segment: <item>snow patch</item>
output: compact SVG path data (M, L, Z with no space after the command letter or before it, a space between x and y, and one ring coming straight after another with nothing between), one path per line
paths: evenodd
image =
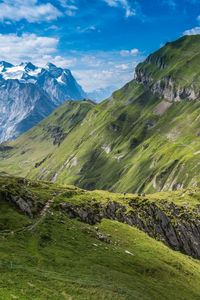
M56 79L58 83L65 84L65 83L62 79L62 75Z
M5 72L2 72L2 75L5 80L10 79L16 79L20 80L22 78L24 71L24 66L16 66L8 68L7 68Z
M40 72L41 74L41 68L37 68L37 69L33 71L34 70L29 71L28 74L33 77L36 77Z

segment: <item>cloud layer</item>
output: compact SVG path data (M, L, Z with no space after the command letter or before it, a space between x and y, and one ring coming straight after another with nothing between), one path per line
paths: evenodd
M20 36L16 34L7 34L9 35L0 34L0 39L1 59L10 62L14 64L18 64L25 61L30 61L39 66L44 66L46 63L51 62L63 68L70 68L79 82L88 93L98 88L105 88L109 86L113 86L117 89L127 82L133 79L133 73L135 67L139 61L143 60L138 49L105 52L103 51L83 52L77 51L68 51L64 57L59 54L59 39L51 37L43 37L32 34L25 33Z
M8 20L15 21L19 21L23 19L25 19L29 22L33 22L48 21L54 20L63 15L62 14L56 7L54 7L51 3L41 4L36 4L39 2L36 0L14 0L16 1L8 0L3 0L3 1L0 5L0 17L1 21Z

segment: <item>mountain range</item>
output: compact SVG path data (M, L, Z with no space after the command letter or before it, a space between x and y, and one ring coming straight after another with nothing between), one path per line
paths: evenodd
M57 107L69 99L76 100L84 99L86 94L71 74L70 70L59 68L50 63L44 68L37 67L31 63L22 63L19 65L13 65L7 62L2 61L0 64L0 142L7 140L14 139L24 132L25 132L51 113Z
M0 154L1 158L0 169L2 173L57 182L63 184L74 184L85 189L103 189L118 192L151 192L167 190L181 189L191 186L198 186L200 182L199 172L200 168L200 149L199 145L200 109L199 95L200 77L200 35L194 36L185 36L174 42L168 43L137 66L135 73L135 79L128 83L121 89L113 93L111 97L99 104L87 103L87 113L80 118L80 113L69 114L68 106L62 107L62 124L60 125L60 112L56 111L41 123L14 141L7 144L2 144ZM62 134L65 127L65 122L70 122L70 133ZM78 106L82 108L86 105L85 101L72 104L75 110ZM55 144L55 137L52 131L56 132L57 138L60 142ZM53 123L53 129L43 125ZM79 115L79 122L73 122Z
M59 97L67 86L67 80L71 73L51 65L42 70L27 64L16 67L5 64L1 66L1 80L6 84L11 84L29 91L31 85L32 91L40 90L44 93L41 97L41 109L51 101L53 112L17 138L0 144L0 241L1 295L2 299L95 299L116 299L121 300L142 299L197 300L200 294L200 204L200 35L185 36L174 42L168 43L150 56L136 67L134 79L101 103L96 103L90 100L71 100L65 101ZM46 94L46 102L42 102Z

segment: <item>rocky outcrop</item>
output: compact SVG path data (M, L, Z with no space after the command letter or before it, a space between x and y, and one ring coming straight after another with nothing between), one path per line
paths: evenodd
M115 220L127 224L131 226L135 226L146 233L150 236L159 240L169 247L175 250L180 251L195 258L200 258L200 225L199 208L192 210L188 210L185 206L177 207L173 203L163 202L158 204L152 203L146 199L140 200L141 198L130 200L131 210L127 210L127 208L121 204L116 202L109 202L106 204L95 202L89 203L87 202L81 205L73 205L69 203L64 203L60 204L59 209L65 212L69 218L79 218L80 221L93 225L99 222L104 218Z
M35 217L34 216L34 211L35 213L39 210L41 210L42 206L41 204L32 200L27 197L26 199L23 198L18 195L14 195L9 192L6 192L4 196L4 199L9 202L14 204L20 210L24 213L28 215L31 218Z
M155 82L154 81L152 77L148 74L147 74L142 70L136 70L134 79L138 84L142 84L143 85L147 88L151 90L152 93L156 94L160 98L164 98L169 101L172 102L178 102L184 99L189 99L187 100L193 101L200 97L199 93L195 93L194 89L190 89L185 87L181 88L176 86L175 83L171 77L165 77Z

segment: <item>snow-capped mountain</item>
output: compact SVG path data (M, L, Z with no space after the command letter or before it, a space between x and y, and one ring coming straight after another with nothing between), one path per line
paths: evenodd
M48 115L57 107L67 100L78 100L88 97L71 74L70 70L59 68L50 63L45 68L40 68L30 63L22 63L19 65L13 65L7 62L2 61L0 64L0 142L13 139L29 129Z

